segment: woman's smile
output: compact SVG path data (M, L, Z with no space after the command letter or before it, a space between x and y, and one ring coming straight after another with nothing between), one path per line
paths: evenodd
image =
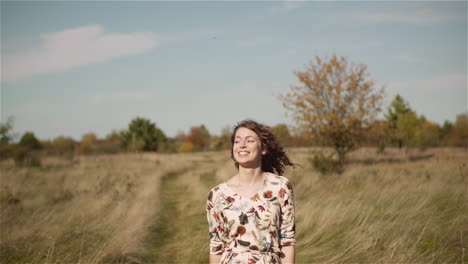
M240 164L251 165L254 163L256 164L261 163L262 150L260 140L255 132L247 128L241 127L236 132L235 138L233 146L233 151L235 160Z

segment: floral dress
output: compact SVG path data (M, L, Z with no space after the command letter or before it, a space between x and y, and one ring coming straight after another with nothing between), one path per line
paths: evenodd
M210 239L210 254L221 255L221 263L243 263L247 264L281 263L281 247L295 245L295 224L294 197L291 183L285 177L276 175L272 173L267 173L263 184L251 198L242 197L230 188L226 183L222 183L210 190L208 197L206 211L209 225Z

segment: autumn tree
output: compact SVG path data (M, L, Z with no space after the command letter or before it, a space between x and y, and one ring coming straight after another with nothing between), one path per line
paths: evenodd
M45 144L45 148L47 153L53 155L59 155L69 159L73 158L73 157L75 150L77 144L73 138L69 137L60 136L50 141L46 142Z
M388 132L389 130L389 122L385 120L375 120L369 128L367 132L367 143L373 146L377 146L377 153L384 153L386 147L389 142L388 138L389 138Z
M186 141L192 144L194 152L195 151L201 151L206 150L209 145L210 138L210 134L207 128L203 125L202 125L198 127L191 127L190 132L188 133L186 137Z
M323 59L316 57L305 70L294 72L301 84L297 86L291 86L291 92L280 96L284 106L291 114L296 123L297 129L311 136L316 140L333 147L338 157L339 164L343 167L346 154L357 148L364 137L365 128L370 125L380 110L384 91L383 88L377 88L375 83L366 71L367 67L362 64L355 65L348 62L347 58L334 56Z
M83 135L80 143L77 149L77 152L80 154L92 154L92 153L96 152L98 143L97 137L95 133L91 132L90 132Z
M153 123L149 120L141 117L137 117L132 120L129 125L127 130L121 132L121 141L122 147L126 148L132 151L157 151L161 144L167 140L167 138L161 129L160 129Z

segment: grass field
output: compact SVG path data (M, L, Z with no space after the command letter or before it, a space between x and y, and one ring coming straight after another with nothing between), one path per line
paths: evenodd
M236 171L227 151L189 154L130 154L78 157L74 159L44 158L41 167L16 167L12 161L1 162L0 225L1 230L0 263L208 263L208 229L205 213L205 203L209 189L233 175ZM310 161L314 148L289 149L292 160L300 165L284 174L293 182L296 202L297 245L296 249L297 263L468 263L468 188L467 151L462 149L431 149L422 153L417 151L407 154L394 149L387 150L385 154L376 154L375 149L362 149L350 155L348 167L344 174L321 176L311 166Z

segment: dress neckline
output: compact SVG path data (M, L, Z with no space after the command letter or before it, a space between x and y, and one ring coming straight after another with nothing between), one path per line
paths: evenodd
M250 200L255 198L264 188L266 184L268 176L269 176L269 172L264 172L266 173L264 179L263 178L263 183L259 186L256 192L254 192L252 196L247 198L248 197L244 197L230 187L229 186L226 181L222 183L226 189L228 189L234 195L236 195L242 199L246 199Z

